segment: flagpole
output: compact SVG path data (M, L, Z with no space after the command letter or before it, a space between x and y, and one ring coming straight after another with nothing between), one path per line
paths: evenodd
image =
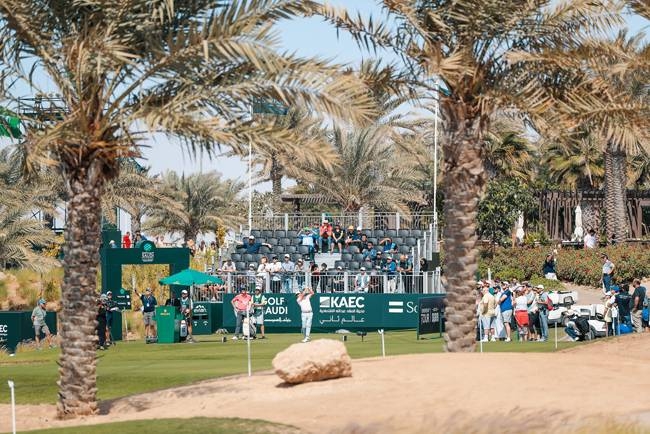
M434 191L433 200L434 222L435 231L437 232L438 219L437 208L437 183L438 161L438 129L439 107L439 82L436 76L435 83L435 96L434 127L434 163L433 186L433 193Z
M248 207L248 230L250 236L252 229L252 143L249 138L249 145L248 168L249 176ZM250 109L251 121L253 120L253 106L251 105Z

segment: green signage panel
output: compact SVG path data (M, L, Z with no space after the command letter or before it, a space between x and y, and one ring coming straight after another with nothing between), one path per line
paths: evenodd
M354 330L369 329L397 329L416 328L419 322L418 307L418 300L423 297L436 297L443 298L443 295L418 294L315 294L311 300L312 308L314 313L312 324L315 329L350 329ZM265 312L265 323L266 329L279 328L301 328L300 309L297 303L295 294L265 294L268 302ZM234 294L225 294L223 308L223 326L232 330L235 326L235 317L231 302Z
M2 311L0 314L0 348L6 349L10 352L14 352L18 344L23 341L34 340L34 330L31 318L31 311ZM50 331L54 336L57 332L57 325L56 312L47 312L46 319L46 323Z

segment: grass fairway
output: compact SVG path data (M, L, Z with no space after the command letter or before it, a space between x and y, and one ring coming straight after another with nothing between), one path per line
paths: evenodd
M210 378L246 373L246 341L230 341L221 344L221 336L197 336L200 342L195 344L155 344L147 345L142 342L122 342L108 350L98 352L98 398L104 400L182 385ZM5 385L7 380L13 380L16 385L17 404L55 403L56 399L58 372L57 364L58 350L19 352L13 358L5 354L0 355L0 381ZM386 355L443 352L443 340L439 338L416 340L415 330L386 332ZM273 357L280 351L301 339L300 334L274 334L265 339L251 342L252 356L252 368L256 371L270 369ZM362 343L360 336L350 335L346 344L350 355L354 358L381 356L380 336L376 332L368 334ZM484 344L484 351L495 352L546 352L555 350L553 342L508 343L497 342ZM315 334L312 339L325 338L341 339L337 334ZM1 393L0 403L9 403L9 393ZM567 348L576 344L562 341L558 349Z
M252 420L232 418L204 418L198 417L189 419L165 419L130 421L86 426L29 431L29 433L58 434L88 433L99 434L116 434L168 433L181 434L203 434L218 433L241 434L249 433L262 434L285 434L298 433L299 431L294 427L257 420Z

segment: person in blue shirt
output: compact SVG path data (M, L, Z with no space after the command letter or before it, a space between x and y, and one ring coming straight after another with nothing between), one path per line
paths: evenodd
M273 248L270 244L266 243L260 243L255 241L255 237L253 235L249 235L247 243L242 242L238 242L238 248L242 248L246 250L244 251L249 254L257 254L262 246L265 246L269 248Z
M370 261L374 261L376 258L377 254L377 250L374 245L372 241L368 241L367 247L363 252L362 251L364 260Z
M504 284L504 290L501 296L498 301L498 305L499 304L504 327L506 332L506 342L511 342L511 325L513 309L512 300L512 293L508 286Z
M388 237L383 239L379 242L379 246L383 246L383 251L386 253L390 253L392 254L397 253L398 248L396 244L393 242L391 238Z
M388 289L390 293L394 293L396 291L397 275L397 265L391 256L387 256L385 265L383 271L387 274L388 284Z
M314 261L315 248L316 242L313 237L314 233L309 227L305 227L297 236L301 241L301 245L307 246L309 249L309 257L310 261Z

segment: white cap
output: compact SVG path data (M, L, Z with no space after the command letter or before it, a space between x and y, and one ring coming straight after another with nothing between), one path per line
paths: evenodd
M366 268L362 266L361 268L360 266L360 271L365 271L366 269Z
M541 284L540 284L535 287L538 289L544 290L545 289L543 285Z
M187 290L183 290L182 289L181 294L188 294L188 291Z

